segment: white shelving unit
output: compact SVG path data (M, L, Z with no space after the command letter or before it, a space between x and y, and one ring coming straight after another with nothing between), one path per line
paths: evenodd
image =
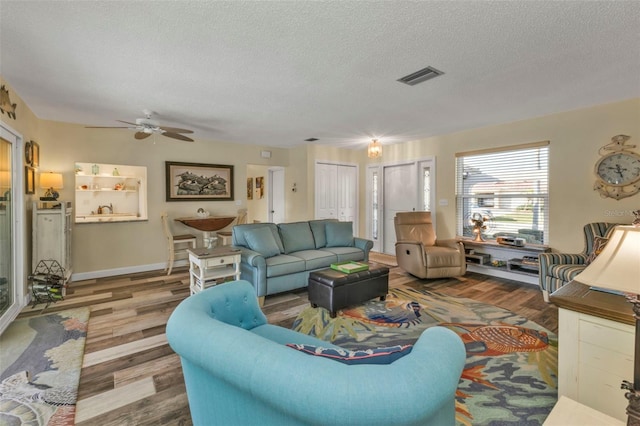
M72 274L72 266L71 245L73 209L70 202L63 202L47 203L49 205L57 205L57 208L46 208L38 202L33 202L32 261L32 265L31 272L35 270L39 262L45 260L56 260L64 270L66 283Z
M477 242L472 240L464 239L460 239L466 250L473 250L472 254L466 253L467 269L470 271L498 277L512 279L518 281L537 285L539 280L538 275L538 267L533 265L522 264L522 258L526 256L537 258L540 253L549 252L550 250L547 246L530 244L520 247L499 244L494 241ZM501 266L494 266L491 262L496 260L501 262Z
M75 223L95 223L133 221L147 220L147 172L146 167L121 165L90 163L76 163L75 187L76 191L76 208Z

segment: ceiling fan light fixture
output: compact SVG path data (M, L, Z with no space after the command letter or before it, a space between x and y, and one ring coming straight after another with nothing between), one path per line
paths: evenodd
M376 139L373 139L369 144L367 150L367 154L369 158L376 158L381 157L382 153L382 146L380 142Z

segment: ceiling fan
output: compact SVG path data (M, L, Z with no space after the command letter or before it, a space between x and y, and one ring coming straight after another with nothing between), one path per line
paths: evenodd
M145 109L143 112L146 118L136 118L135 123L121 120L115 120L129 125L131 126L88 126L85 128L124 128L136 130L134 137L139 140L147 138L153 134L158 133L164 136L184 141L192 141L194 140L181 134L182 133L192 134L193 131L186 129L177 128L164 126L160 126L159 122L151 118L152 112Z

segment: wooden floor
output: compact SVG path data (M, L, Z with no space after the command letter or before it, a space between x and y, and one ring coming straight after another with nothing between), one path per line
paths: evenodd
M91 313L79 390L76 425L192 425L179 359L168 345L165 335L166 320L179 302L188 296L188 270L179 268L170 277L159 271L70 283L66 299L48 307L44 313L84 306L90 307ZM445 294L466 297L506 308L523 316L557 333L557 308L543 302L541 293L536 286L470 273L460 280L418 280L395 267L390 270L390 287L405 285L417 288L427 288ZM267 297L263 310L271 323L290 327L299 312L308 306L307 294L304 290ZM19 317L41 314L43 305L34 308L26 307Z

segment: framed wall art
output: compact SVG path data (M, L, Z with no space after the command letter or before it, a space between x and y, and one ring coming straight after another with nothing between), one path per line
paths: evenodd
M25 166L25 193L28 194L34 194L35 192L35 168L30 166Z
M25 162L27 166L32 166L33 164L33 148L32 141L27 141L25 144Z
M253 178L247 178L247 198L248 200L252 200L253 198Z
M257 197L260 199L262 199L264 195L264 177L256 177L256 189Z
M166 201L229 201L234 200L234 192L233 165L225 165L194 163L174 162L165 161L166 171Z
M32 152L32 159L31 166L35 168L39 168L39 159L40 155L39 146L36 142L32 141L31 140Z

